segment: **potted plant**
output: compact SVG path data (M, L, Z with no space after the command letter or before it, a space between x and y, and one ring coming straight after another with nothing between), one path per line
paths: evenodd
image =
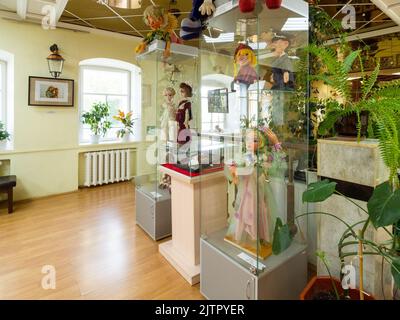
M133 128L134 122L132 118L132 112L129 112L125 114L122 110L119 110L117 115L116 115L112 117L123 125L123 127L117 131L117 137L123 140L124 141L129 141L129 137L133 132Z
M334 194L340 195L358 207L358 209L365 213L365 218L351 225L347 222L332 213L322 212L311 212L299 215L296 219L313 214L328 216L345 225L346 228L337 245L338 249L338 254L343 267L345 264L345 258L350 257L358 257L359 261L359 269L360 287L357 291L360 300L364 300L363 265L363 259L364 255L377 255L390 264L392 276L397 287L400 287L400 252L397 246L398 240L398 236L395 232L391 232L388 228L399 225L400 219L400 190L398 187L398 181L394 184L389 181L377 186L368 202L367 211L351 199L336 190L336 183L328 180L323 180L315 183L311 183L303 194L303 202L314 203L324 201ZM274 254L279 254L290 246L293 236L289 231L289 226L283 224L278 217L276 224L273 244ZM375 242L365 237L367 227L372 224L375 229L381 228L386 231L391 240L380 243ZM315 290L314 285L320 285L321 282L326 281L326 278L319 281L312 280L315 282L307 286L308 290ZM349 299L351 296L349 290L343 290L341 297ZM344 251L353 245L359 246L357 251ZM303 292L303 296L307 296L308 292Z
M110 111L110 106L106 103L101 102L97 102L92 105L91 110L82 114L82 123L90 126L90 130L92 131L91 140L92 143L98 143L101 135L104 137L111 126L111 122L109 121Z
M5 125L1 122L0 123L0 145L5 145L10 138L10 133L5 129Z

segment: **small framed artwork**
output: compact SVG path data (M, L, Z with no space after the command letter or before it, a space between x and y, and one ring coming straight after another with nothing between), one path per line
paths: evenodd
M39 77L29 76L29 98L28 105L33 106L47 106L74 107L74 80L66 79L62 79Z
M222 89L210 90L208 92L208 112L211 113L227 113L229 112L228 105L228 91L227 87Z

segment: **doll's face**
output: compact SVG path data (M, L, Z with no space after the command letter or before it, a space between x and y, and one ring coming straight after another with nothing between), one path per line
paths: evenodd
M155 30L160 29L164 22L164 20L162 16L157 18L158 17L148 16L147 21L148 19L148 24L152 30Z
M289 45L289 43L287 40L281 39L277 39L279 40L274 41L271 46L274 51L275 54L278 55L282 54L286 50Z
M165 93L164 91L164 96L167 102L172 102L175 94L174 93L170 91L166 91Z
M186 98L187 96L187 92L184 88L180 88L180 93L183 98Z
M239 51L236 56L236 62L241 66L243 66L251 63L254 54L249 50L247 49L243 49Z
M246 150L251 152L255 152L258 148L259 144L258 137L259 139L258 134L255 133L255 130L248 129L246 133Z

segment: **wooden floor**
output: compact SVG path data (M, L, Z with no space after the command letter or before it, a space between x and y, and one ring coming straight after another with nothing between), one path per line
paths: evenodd
M158 252L158 244L152 240L135 224L134 203L134 187L130 182L80 190L75 193L16 203L14 214L8 216L6 208L0 210L0 299L202 299L198 286L191 287ZM41 284L43 276L42 267L46 265L53 265L56 271L56 289L43 289Z

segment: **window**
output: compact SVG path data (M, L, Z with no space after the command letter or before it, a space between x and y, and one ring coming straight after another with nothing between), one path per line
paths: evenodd
M202 113L201 117L202 121L202 130L206 132L211 132L215 131L218 126L220 129L224 129L225 125L225 114L221 113L209 113L208 110L208 91L211 90L220 89L220 87L213 87L203 86L201 90L201 107Z
M6 104L7 106L6 89L7 91L6 85L7 81L5 80L7 79L6 72L6 64L4 61L0 60L0 120L4 125L6 122Z
M106 102L110 107L110 120L112 125L106 136L101 139L104 141L112 141L117 139L116 131L122 127L121 123L111 118L118 113L118 110L123 110L125 113L132 112L134 121L134 131L133 138L136 140L140 139L139 135L140 129L140 99L141 85L139 68L135 66L121 61L106 59L93 59L87 61L83 66L81 62L80 118L81 128L80 137L80 141L84 143L90 140L91 131L89 126L81 124L81 117L82 113L89 111L94 103L99 102Z

